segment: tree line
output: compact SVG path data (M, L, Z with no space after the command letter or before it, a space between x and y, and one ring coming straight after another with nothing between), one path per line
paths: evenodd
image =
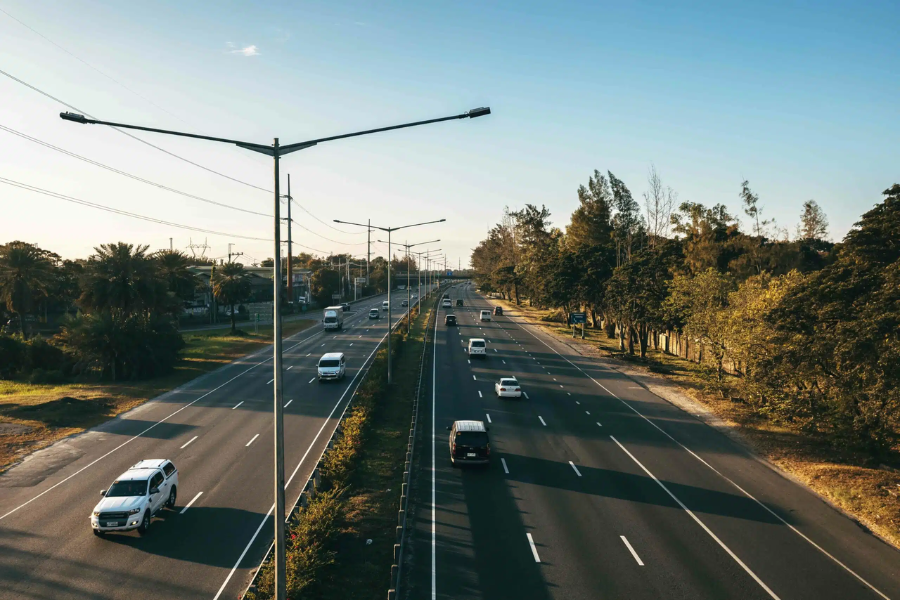
M551 225L549 210L529 204L517 211L508 210L473 252L472 262L480 288L512 300L556 310L560 316L576 310L588 312L590 325L617 339L620 352L640 358L669 339L678 339L678 351L709 366L713 384L765 417L807 431L822 434L835 443L864 449L877 456L896 449L900 438L900 344L900 317L900 184L883 191L883 200L867 212L839 244L827 240L828 218L814 200L804 201L793 233L764 217L764 206L745 180L738 191L746 221L742 221L725 206L678 201L677 193L664 185L652 167L641 204L615 174L596 171L578 190L578 204L564 231Z
M236 330L237 307L251 299L251 280L242 263L233 262L216 265L212 260L192 258L179 251L166 250L150 253L147 246L122 242L99 245L86 260L67 260L55 253L24 241L12 241L0 247L0 378L27 378L36 383L51 383L75 377L97 377L110 380L146 378L172 371L185 344L177 326L179 318L198 293L210 293L219 304L230 307L232 332ZM331 302L331 295L350 283L333 265L333 261L306 255L294 256L295 266L311 269L311 296L325 306ZM377 293L386 289L387 260L380 257L370 263L370 280L363 293ZM48 315L62 317L59 331L50 336L32 335L40 321L48 321ZM211 276L199 279L189 268L199 264L211 266ZM393 258L393 269L406 272L405 259Z

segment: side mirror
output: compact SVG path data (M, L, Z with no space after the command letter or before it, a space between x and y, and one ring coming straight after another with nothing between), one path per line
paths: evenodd
M151 488L149 492L150 495L154 495L158 493L159 493L159 488L155 487L153 488Z
M105 497L106 493L106 490L101 490L100 493L101 497Z

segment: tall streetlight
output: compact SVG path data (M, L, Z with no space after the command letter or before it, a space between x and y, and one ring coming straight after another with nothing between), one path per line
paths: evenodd
M413 244L404 244L400 243L398 244L406 249L407 285L407 305L408 309L407 328L407 334L409 334L411 326L411 319L408 317L411 313L411 303L410 276L409 272L410 268L409 260L410 248L414 246L431 243L435 243L442 240L438 239L425 242L421 242ZM381 243L388 243L390 251L390 243L382 240L377 240Z
M97 124L232 144L245 149L272 156L274 160L274 238L273 295L274 379L275 515L275 600L282 600L286 598L285 545L284 475L282 376L282 352L280 298L281 287L280 242L280 189L279 166L281 156L325 142L458 119L479 117L491 114L489 106L470 110L462 114L327 137L281 146L277 137L271 146L249 142L105 121L88 118L81 114L66 112L60 113L61 119L82 124Z
M387 377L389 386L392 382L391 369L392 362L391 353L391 318L392 313L391 298L391 236L392 232L402 229L430 224L443 222L447 219L442 219L390 228L386 227L380 227L369 224L362 224L335 219L334 223L364 227L381 230L388 233L388 257L387 264L388 268L387 279L388 309L388 333L387 337L388 341Z
M426 254L426 260L428 264L426 271L426 285L428 289L428 293L430 294L433 283L433 275L431 272L431 264L434 259L429 255L433 252L439 252L441 249L436 249L434 250L429 250Z
M423 302L423 298L421 290L422 285L421 276L423 255L425 255L425 260L427 264L427 253L439 251L441 249L433 249L426 251L412 252L418 256L417 263L418 289L418 293L420 308L421 310L421 303ZM426 268L426 297L427 295L427 266Z

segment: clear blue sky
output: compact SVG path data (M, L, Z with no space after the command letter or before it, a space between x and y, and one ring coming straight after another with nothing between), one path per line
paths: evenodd
M339 218L391 225L441 218L448 222L398 235L412 242L439 238L450 259L463 261L506 205L547 204L556 225L564 226L577 203L576 190L595 168L614 172L640 198L651 162L682 200L725 204L738 213L740 182L748 178L769 216L792 231L804 200L815 198L830 217L832 238L839 239L900 175L900 9L896 2L742 2L738 3L580 2L122 2L11 0L0 7L140 95L122 88L0 12L0 68L99 118L269 143L277 135L283 143L455 113L490 104L493 116L331 143L293 154L282 162L282 173L291 173L293 196L324 221ZM193 167L105 128L64 123L56 116L64 107L0 75L0 124L120 169L199 196L255 210L270 211L271 196ZM212 207L111 174L0 130L0 177L166 220L242 235L271 237L268 219ZM0 184L0 242L22 238L71 257L88 255L96 243L125 240L160 248L208 237L212 256L224 256L228 242L258 260L272 255L269 243L193 233L100 212ZM145 134L143 139L254 185L271 188L271 160L232 147ZM295 228L297 242L326 251L364 253L365 245L345 246ZM294 215L312 230L340 242L357 243L366 237L335 232L297 211Z

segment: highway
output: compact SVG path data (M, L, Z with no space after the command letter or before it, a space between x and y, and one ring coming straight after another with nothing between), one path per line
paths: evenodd
M399 597L411 599L599 599L603 598L870 599L900 598L900 553L798 485L755 458L728 437L658 397L614 369L609 362L583 357L557 338L507 314L482 323L477 312L494 306L468 286L451 290L454 306L439 313L432 360L429 402L421 407L416 476L411 490L412 526ZM447 428L457 419L481 419L491 430L491 465L451 467ZM528 397L498 400L493 385L502 376L516 376ZM464 348L471 337L487 338L488 359L469 361ZM449 312L458 315L459 327L445 327L442 317ZM457 297L464 297L465 308L455 307Z
M273 402L271 346L196 380L84 434L37 453L0 477L0 598L35 599L238 598L273 539ZM293 506L327 443L340 416L361 378L357 376L387 332L386 310L378 320L368 320L368 309L381 306L384 295L354 304L341 332L326 332L319 324L284 341L284 402L286 505ZM135 532L107 534L103 539L93 536L88 519L101 491L135 462L149 458L170 458L179 470L180 485L176 509L162 511L143 538ZM342 351L347 357L347 375L344 381L320 383L315 380L317 359L328 351ZM394 321L406 311L400 305L405 293L393 300Z

